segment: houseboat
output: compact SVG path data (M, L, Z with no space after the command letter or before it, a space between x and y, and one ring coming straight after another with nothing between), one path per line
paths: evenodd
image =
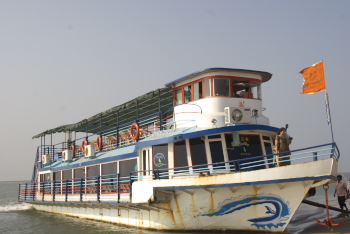
M337 163L340 156L336 143L325 144L289 151L290 155L284 156L273 151L275 138L279 128L270 126L268 117L263 115L262 98L262 85L271 79L272 73L252 70L225 68L210 68L187 75L168 83L162 88L153 91L76 123L64 125L43 132L33 137L42 139L37 149L31 183L19 184L19 201L31 203L36 210L90 219L98 220L145 229L198 231L203 230L242 230L280 233L284 231L303 200L312 194L311 189L336 181ZM52 135L56 133L61 133L64 137L64 142L52 143ZM84 137L77 139L76 134L82 132Z

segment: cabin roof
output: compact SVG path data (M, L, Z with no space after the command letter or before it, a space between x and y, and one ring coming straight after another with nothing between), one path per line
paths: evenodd
M177 79L171 82L165 84L165 86L169 86L182 80L196 75L207 73L213 71L218 71L222 70L231 71L246 72L244 73L258 74L262 76L262 82L265 82L271 79L272 75L272 74L267 72L254 70L241 69L229 68L221 68L218 67L214 68L209 68L199 71L192 73Z
M32 137L32 139L42 137L51 134L61 132L86 132L86 129L90 133L96 133L107 130L114 127L122 125L137 119L136 113L136 109L139 109L138 119L160 111L165 112L173 107L173 97L172 88L168 87L154 90L123 104L116 106L105 111L99 113L91 117L87 118L75 123L63 125L52 129L47 130Z

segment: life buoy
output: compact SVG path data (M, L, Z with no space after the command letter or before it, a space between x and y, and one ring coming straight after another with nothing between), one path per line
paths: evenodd
M103 147L103 145L102 136L98 136L97 139L97 146L98 150L100 150L101 151Z
M75 143L72 143L70 147L70 150L75 151Z
M83 141L81 146L82 148L82 152L85 153L85 146L89 145L89 143L87 139L83 139L85 140Z
M140 128L138 123L136 122L135 122L131 125L130 132L130 136L133 140L137 141L139 138L140 132Z

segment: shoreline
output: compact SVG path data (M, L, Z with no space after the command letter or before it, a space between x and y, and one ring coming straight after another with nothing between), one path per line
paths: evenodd
M330 210L330 214L331 218L333 218L335 223L337 224L340 222L345 221L344 224L338 226L334 226L334 231L326 226L317 223L314 219L317 219L322 222L327 218L327 214L326 209L314 207L306 204L301 204L298 211L293 218L294 220L290 223L285 231L286 234L300 234L304 233L313 234L323 233L330 234L336 233L341 234L350 234L350 211L348 214L344 215L336 211ZM337 199L329 200L329 205L335 207L339 208ZM350 200L347 200L346 203L349 210L350 210L350 206L349 202ZM324 204L324 199L321 199L317 201Z

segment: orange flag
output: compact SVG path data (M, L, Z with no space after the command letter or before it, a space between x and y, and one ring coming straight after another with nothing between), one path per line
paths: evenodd
M323 61L320 62L315 64L310 67L306 68L299 72L304 76L303 90L300 94L310 94L324 90L326 90L326 83L324 75L324 65Z

